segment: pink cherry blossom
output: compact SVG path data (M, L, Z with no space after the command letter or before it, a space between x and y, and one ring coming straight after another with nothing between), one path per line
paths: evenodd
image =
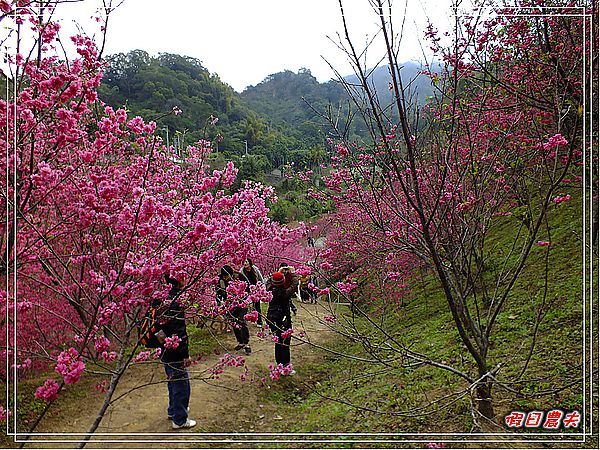
M11 6L9 2L5 0L1 0L0 3L0 11L1 11L5 13L9 13L11 10Z
M135 362L142 362L147 361L150 357L152 353L149 351L142 351L135 356L133 360Z
M557 196L553 198L554 203L558 205L558 204L569 201L571 197L570 196L568 193L567 195Z
M32 361L30 358L26 358L21 364L18 364L12 366L18 370L22 370L30 368L32 365Z
M268 365L270 379L274 381L278 380L283 376L290 376L293 370L293 366L291 363L285 366L281 363L276 366L272 363Z
M250 312L244 316L244 319L250 322L255 323L257 322L259 314L258 315L258 311L255 310Z
M71 348L60 353L57 360L58 362L54 371L63 376L65 384L72 384L78 381L85 368L85 364L82 360L77 350L71 347Z
M110 341L104 336L97 336L95 342L95 347L96 351L100 353L106 350L110 347Z
M348 281L350 282L338 282L337 281L336 286L340 292L345 294L349 294L354 290L356 289L358 285L352 281Z
M543 145L544 150L548 150L553 149L558 146L568 145L569 142L560 134L556 134L553 136L545 143Z
M282 332L281 335L282 339L286 339L290 337L291 337L294 332L295 331L291 328Z
M47 379L44 383L44 385L37 388L35 392L35 396L40 399L50 402L56 399L58 394L59 386L55 380L51 379Z
M168 349L177 349L179 346L181 342L181 338L179 336L175 335L174 336L165 338L164 347Z

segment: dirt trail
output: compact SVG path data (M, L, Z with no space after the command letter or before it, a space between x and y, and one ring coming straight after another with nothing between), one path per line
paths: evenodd
M211 355L190 368L191 382L190 417L198 421L198 425L190 430L171 430L171 423L167 418L167 389L163 366L156 363L132 366L126 373L113 398L118 400L109 409L93 439L128 439L126 433L169 433L169 436L144 436L148 440L180 439L185 440L185 433L248 433L273 431L273 422L283 420L281 406L265 398L265 392L274 382L269 379L267 366L274 361L274 344L269 336L262 338L256 337L257 328L255 324L250 324L252 354L247 356L233 350L236 343L232 332L218 335L222 347L220 355ZM51 418L42 424L39 431L55 433L84 433L93 422L103 399L100 395L91 394L78 403L61 408L61 414ZM297 302L298 313L294 320L295 336L302 330L306 333L306 339L317 343L326 341L331 335L326 326L319 319L329 312L329 305L313 305ZM299 385L311 376L303 370L303 365L319 357L318 352L312 345L292 339L291 355L297 374L283 381ZM244 355L249 373L248 381L240 382L240 375L245 368L229 368L216 379L209 379L208 369L216 365L223 353ZM132 447L131 443L111 443L109 448ZM123 436L102 437L99 433L123 433ZM77 447L75 443L62 443L61 448ZM91 443L89 447L101 445ZM100 446L108 447L108 442ZM264 376L266 383L260 381ZM153 446L147 443L143 447Z

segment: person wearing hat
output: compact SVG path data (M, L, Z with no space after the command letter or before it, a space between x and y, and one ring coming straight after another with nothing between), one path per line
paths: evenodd
M279 266L279 270L278 271L284 275L284 286L286 289L294 285L297 287L298 283L298 278L294 267L289 265L285 262L281 262Z
M251 348L249 344L250 335L247 323L244 317L248 311L247 307L236 306L227 310L227 316L234 331L237 343L235 350L239 350L244 349L246 354L251 354ZM220 305L225 303L227 299L227 287L231 281L239 276L239 273L235 272L232 267L228 265L224 265L220 271L218 284L216 289L217 303Z
M279 271L272 274L270 281L269 286L273 296L269 304L267 314L267 322L272 332L277 338L275 345L275 357L276 363L285 366L289 365L291 360L290 349L291 336L284 337L282 336L285 331L292 328L291 315L291 298L295 294L296 288L293 284L285 288L285 275Z
M285 262L281 262L279 267L279 271L284 275L284 289L293 288L293 293L290 299L290 308L294 315L297 313L297 309L293 301L293 297L295 296L299 286L299 278L295 272L295 268L289 265Z

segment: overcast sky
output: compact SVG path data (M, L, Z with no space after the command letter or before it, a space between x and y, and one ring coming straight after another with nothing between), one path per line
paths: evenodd
M199 59L210 72L218 74L222 80L238 91L260 82L268 75L287 69L295 71L303 67L309 69L321 83L335 76L323 57L343 74L352 73L345 56L327 37L337 40L343 30L338 0L127 0L111 14L105 54L141 49L148 51L151 55L166 52L189 56ZM422 59L421 41L426 49L423 32L428 16L440 28L448 27L450 13L449 0L409 0L406 17L404 14L405 1L394 0L394 18L397 33L405 16L403 38L400 55L402 61ZM377 17L366 0L344 0L345 13L353 38L359 48L363 48L368 36L373 36L377 30ZM70 30L70 22L77 20L87 31L92 26L85 20L100 3L96 0L85 0L82 4L62 5L62 23L65 31ZM382 52L373 50L370 54L369 65L375 64Z

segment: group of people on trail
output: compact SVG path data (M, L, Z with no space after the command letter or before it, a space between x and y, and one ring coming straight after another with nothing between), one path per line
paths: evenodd
M230 282L235 279L245 281L247 285L247 292L251 291L250 286L260 283L264 284L267 291L272 291L273 299L269 304L266 320L271 332L278 337L276 341L275 358L278 364L288 365L290 361L289 352L289 342L291 338L282 338L280 334L291 328L291 313L296 313L297 309L291 300L299 286L299 281L293 267L282 262L278 271L274 273L265 281L259 269L253 263L249 258L244 261L243 267L236 273L230 265L223 266L219 274L219 281L217 287L217 304L223 304L227 298L227 288ZM233 329L237 343L235 350L244 349L246 354L251 354L251 349L249 341L250 335L247 322L245 318L248 312L248 308L244 306L234 306L227 311L227 318ZM263 328L263 315L259 301L252 303L257 314L257 328ZM287 341L287 350L282 349L283 341Z
M272 292L272 299L269 303L266 315L262 314L260 301L252 303L257 314L257 327L262 328L265 322L274 336L275 346L275 360L278 365L289 366L291 359L290 351L292 320L292 314L296 315L297 309L292 300L298 290L308 289L308 282L302 287L304 281L296 275L294 267L282 262L279 268L267 280L248 257L238 272L229 265L224 265L219 271L216 289L216 301L219 306L227 303L227 288L234 279L246 282L246 290L250 293L250 287L259 283L264 284L267 291ZM190 428L196 426L196 421L189 418L190 380L187 368L191 364L189 356L189 347L184 310L178 299L184 286L181 281L165 275L165 280L170 286L167 305L159 316L158 325L152 330L161 350L161 359L167 376L169 401L167 415L172 422L172 429ZM251 354L250 334L246 318L248 306L234 305L226 312L226 317L234 332L237 343L235 351L244 350L246 354ZM290 370L288 374L295 375L295 370ZM177 343L173 345L175 339Z

